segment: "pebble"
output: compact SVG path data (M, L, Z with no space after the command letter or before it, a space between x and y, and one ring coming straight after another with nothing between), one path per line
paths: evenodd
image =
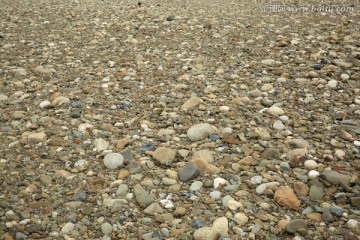
M304 167L307 169L312 170L316 168L317 166L317 162L313 160L306 160L304 163Z
M174 161L176 153L171 149L163 147L159 147L153 152L152 157L159 163L165 165Z
M187 163L184 167L180 168L178 172L180 181L184 182L185 183L192 180L198 178L196 177L200 176L200 172L197 166L193 163Z
M29 135L28 136L28 140L30 143L34 143L45 142L47 140L47 136L44 132L40 132L38 133L32 133Z
M134 194L137 202L140 206L145 207L149 206L151 204L155 201L155 197L153 194L149 194L140 184L136 184L133 189Z
M106 168L111 169L115 169L124 166L124 159L122 155L118 153L109 153L104 157L103 162Z
M182 109L189 110L193 109L200 105L203 101L198 97L192 97L184 103L181 107Z
M64 234L69 234L73 229L74 231L75 225L75 224L71 222L67 222L61 229L61 233Z
M112 225L106 222L101 225L101 230L104 235L109 235L113 230L113 229Z
M101 138L97 139L95 139L94 144L95 147L97 151L102 151L108 149L109 145L109 142L108 142Z
M199 123L201 124L197 124L189 128L187 132L187 137L192 141L198 141L202 140L206 138L211 134L214 134L215 132L214 128L209 124L207 123Z
M300 201L296 196L294 192L291 188L283 186L280 186L276 191L274 196L274 200L280 205L287 208L295 210L298 210L300 206L301 202Z
M201 181L195 181L191 184L190 188L190 192L191 191L193 192L198 191L202 188L203 184Z
M321 201L323 197L323 189L320 187L315 186L311 186L310 188L309 195L310 200L315 201Z
M301 219L295 219L297 220L293 220L287 223L285 229L287 233L294 234L300 229L305 228L305 229L307 228L307 224L306 221L305 221Z
M279 107L275 106L271 106L271 107L267 109L267 111L269 114L276 115L283 115L285 112Z
M350 182L351 176L350 176L343 174L339 173L335 171L325 170L327 171L323 171L320 175L320 177L324 179L330 183L335 185L340 184L344 184L345 186L349 186L350 184Z

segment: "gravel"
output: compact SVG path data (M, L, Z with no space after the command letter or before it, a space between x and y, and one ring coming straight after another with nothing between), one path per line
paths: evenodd
M0 28L0 183L0 239L207 239L355 239L359 236L360 204L359 170L360 166L360 42L358 9L355 0L342 1L340 6L355 6L352 12L292 12L287 8L282 12L271 12L267 1L149 0L145 1L75 0L36 1L32 0L2 0ZM287 0L282 2L286 7L321 6L313 1L294 2ZM325 0L320 4L334 6L333 2Z

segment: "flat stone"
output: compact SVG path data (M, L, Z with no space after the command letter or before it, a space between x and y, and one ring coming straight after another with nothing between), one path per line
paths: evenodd
M305 228L307 228L307 224L306 221L305 221L301 219L298 219L291 221L289 223L288 222L285 228L286 232L292 234L296 233L298 229Z

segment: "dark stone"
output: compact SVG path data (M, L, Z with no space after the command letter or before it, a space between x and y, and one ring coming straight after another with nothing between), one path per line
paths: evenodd
M26 227L26 232L31 233L37 233L43 230L43 228L42 224L32 224Z
M178 171L179 175L179 177L180 181L184 182L184 183L192 180L196 178L200 175L199 169L197 167L194 163L188 163Z
M137 174L142 172L142 168L140 164L136 161L131 161L129 165L128 164L129 170L129 172L132 174Z
M144 146L137 149L137 152L140 153L145 153L147 151L153 151L157 148L154 146L150 143L149 143Z
M84 192L80 193L78 193L73 195L73 200L76 201L85 201L87 198L87 194Z
M322 220L329 223L334 221L334 218L330 211L327 210L323 212L322 215Z
M334 215L338 217L341 217L344 212L344 210L342 208L338 207L331 207L330 210L330 212Z
M207 223L205 221L201 220L196 220L192 222L191 221L191 226L192 228L196 228L198 229L203 227L207 225Z
M169 16L165 19L168 21L174 21L175 20L175 16L171 16L173 15Z
M298 229L300 229L305 228L306 230L307 225L306 221L305 221L301 219L297 219L292 221L291 221L286 225L285 229L287 233L294 234L296 233Z
M311 67L314 68L315 70L319 70L323 67L322 66L321 64L315 64Z
M210 140L212 141L216 141L220 139L221 138L217 135L212 134L210 135L209 136Z

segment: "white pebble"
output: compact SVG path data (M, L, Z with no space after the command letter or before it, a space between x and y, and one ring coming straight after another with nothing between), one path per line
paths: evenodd
M225 186L228 182L228 181L222 178L217 178L215 179L214 180L214 188L216 189L220 187Z
M123 156L121 154L117 153L108 153L104 158L103 162L105 166L109 169L115 169L119 167L123 166L124 162Z
M279 117L280 119L280 120L284 121L288 121L289 119L289 117L285 115L283 115Z
M360 141L354 141L354 145L358 147L360 147Z
M243 207L242 203L239 202L232 199L231 198L228 202L228 208L233 211L237 210L238 209L242 209Z
M348 80L349 79L349 75L347 74L341 74L340 77L342 80Z
M209 194L212 199L216 200L220 198L221 196L221 192L219 191L211 191L213 192L209 192L211 193Z
M353 229L357 229L358 225L359 225L357 220L353 219L349 219L351 220L348 220L347 225L348 228Z
M255 176L250 179L250 183L254 185L260 184L262 181L262 177L260 176Z
M316 168L317 166L317 162L313 160L306 160L304 163L305 168L311 170Z
M222 112L227 112L231 109L227 106L222 106L218 109Z
M43 101L39 104L40 109L41 108L44 108L50 105L51 104L50 101L46 100L45 100Z
M308 174L311 179L313 179L317 178L320 174L319 172L315 170L311 170L311 172L310 170Z

